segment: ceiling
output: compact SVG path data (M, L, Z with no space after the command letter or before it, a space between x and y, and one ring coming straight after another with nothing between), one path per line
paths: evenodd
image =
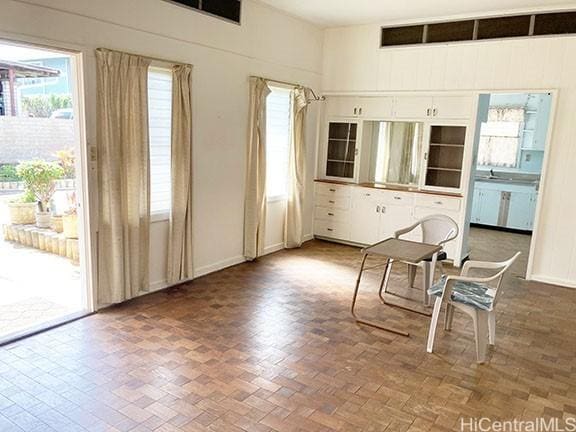
M323 27L330 27L374 23L384 24L405 22L435 18L494 14L516 12L576 8L576 0L426 0L258 0L264 3L293 15L314 23Z

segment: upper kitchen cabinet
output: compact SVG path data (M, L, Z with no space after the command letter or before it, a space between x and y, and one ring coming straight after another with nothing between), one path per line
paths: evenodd
M415 119L419 119L431 117L433 102L433 98L425 96L401 96L395 97L394 106L394 115L396 118Z
M394 115L396 118L417 119L431 118L436 119L461 120L468 119L471 117L473 106L473 99L469 96L399 96L394 98Z
M358 118L375 120L394 119L432 119L463 120L471 118L473 97L467 96L334 96L327 99L326 113L328 117Z
M327 100L327 113L328 117L361 118L388 118L392 116L393 104L393 97L329 97Z
M473 98L470 96L435 96L433 99L433 106L432 115L434 118L445 119L450 119L461 120L468 119L472 116L473 108Z

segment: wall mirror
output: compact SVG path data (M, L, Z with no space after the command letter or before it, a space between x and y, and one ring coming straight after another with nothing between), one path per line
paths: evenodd
M419 182L423 124L416 122L398 122L381 121L377 122L367 122L372 130L371 137L372 143L371 147L370 180L375 183L411 186L417 186Z

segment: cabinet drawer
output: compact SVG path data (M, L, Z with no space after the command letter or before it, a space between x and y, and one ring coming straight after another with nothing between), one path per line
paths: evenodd
M327 183L316 183L316 194L319 195L339 197L350 197L351 191L351 186L342 185Z
M390 205L401 205L412 206L414 203L414 194L410 193L390 191L386 191L386 192L382 194L381 201L382 203Z
M416 206L454 211L460 211L461 205L461 198L435 195L417 195L415 202Z
M315 216L316 220L322 220L339 222L348 223L350 220L350 211L346 209L345 210L339 209L333 209L321 207L316 207Z
M343 240L349 240L349 233L350 229L349 224L320 220L316 220L314 226L314 235L325 237Z
M322 207L332 209L339 209L346 210L350 208L350 197L344 196L338 196L316 195L316 207Z

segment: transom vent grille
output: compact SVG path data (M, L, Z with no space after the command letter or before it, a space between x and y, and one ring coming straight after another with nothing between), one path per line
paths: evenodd
M576 34L576 12L559 12L519 15L440 22L424 24L389 27L383 27L381 35L381 48L388 47L408 45L478 41L494 39L528 37L554 35Z
M240 24L241 12L241 0L167 0L167 1L194 9L235 23Z

